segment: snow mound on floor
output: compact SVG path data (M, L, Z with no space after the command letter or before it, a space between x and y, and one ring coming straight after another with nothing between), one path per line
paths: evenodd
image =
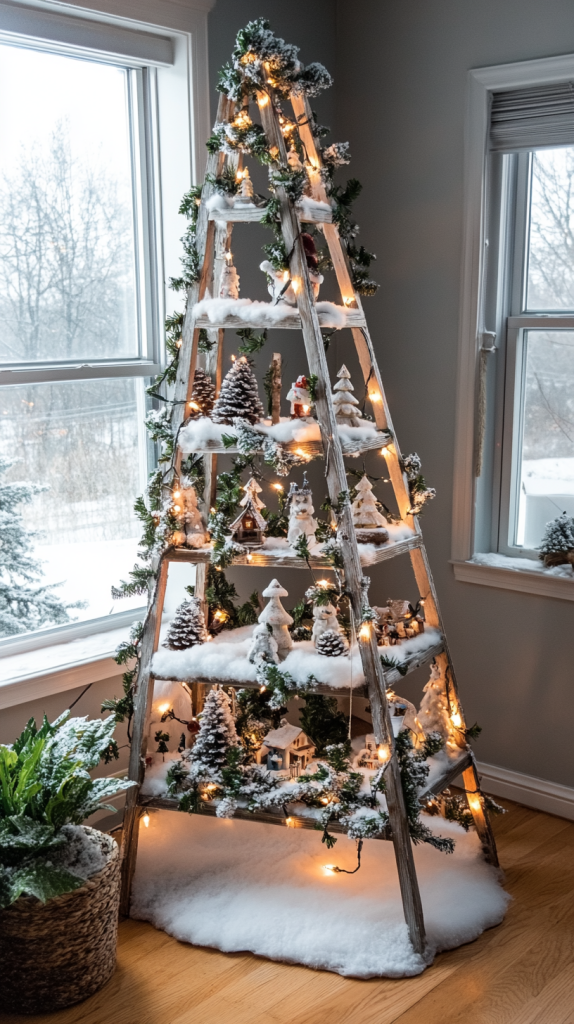
M151 811L149 828L141 829L130 916L149 922L180 940L229 952L248 950L258 955L360 978L412 976L421 973L437 952L469 942L502 921L510 897L501 889L496 871L483 862L476 833L465 834L456 824L427 819L435 830L456 839L456 853L447 856L425 845L414 850L430 949L424 959L413 951L404 921L392 843L367 839L364 845L361 870L355 875L325 874L322 867L328 863L355 868L355 845L342 836L332 851L325 851L316 832L231 820L221 820L169 811Z

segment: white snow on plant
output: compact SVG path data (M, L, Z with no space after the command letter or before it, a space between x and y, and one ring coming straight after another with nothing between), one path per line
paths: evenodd
M405 925L392 843L378 840L365 840L361 868L355 875L325 874L324 865L335 864L352 870L356 865L355 844L341 837L332 851L325 850L315 832L233 820L222 820L168 811L151 811L149 828L141 829L131 911L132 917L147 921L180 940L229 952L246 950L271 959L297 963L357 978L414 976L420 974L437 953L471 941L502 921L510 897L500 888L497 871L484 862L476 833L465 834L456 824L424 818L432 829L456 839L454 855L445 855L424 844L413 848L430 946L425 959L413 951Z
M60 829L66 837L66 845L61 848L50 851L50 859L53 864L59 867L63 867L75 876L83 880L87 880L102 870L109 861L110 855L107 848L109 842L108 837L97 831L81 825L66 824Z
M275 305L257 300L208 298L196 303L193 308L193 314L195 318L206 316L211 324L221 324L229 317L236 317L242 320L245 324L255 326L280 326L282 320L291 319L298 311L285 303ZM326 301L319 301L315 305L322 326L337 329L345 328L347 322L347 313L346 308Z
M573 578L573 567L569 564L546 568L541 561L528 558L512 557L496 553L476 553L469 561L474 564L506 569L518 572L536 573L547 576Z
M201 417L196 420L191 420L180 432L179 439L182 450L185 454L193 453L209 444L213 444L223 447L223 435L234 436L233 424L217 424L207 417ZM283 418L279 423L273 424L268 420L263 420L254 425L253 429L281 443L299 442L317 442L322 439L318 422L311 419L307 420ZM338 430L341 440L345 442L356 442L369 441L378 433L375 423L367 422L360 427L340 426Z
M210 678L214 682L225 680L238 682L256 682L256 667L247 660L253 626L247 626L234 630L224 631L210 642L181 651L172 651L161 647L153 657L152 670L156 676L184 680L196 677ZM310 675L314 675L318 682L337 688L361 687L365 681L358 647L354 648L350 656L328 658L317 653L312 641L296 642L285 659L280 664L281 670L289 673L297 683L304 684ZM441 634L437 629L427 628L424 633L404 641L401 645L379 648L379 653L402 664L412 654L423 652L441 641Z

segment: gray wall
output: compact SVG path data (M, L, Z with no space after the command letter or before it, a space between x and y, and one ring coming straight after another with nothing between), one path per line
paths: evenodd
M378 253L379 296L368 302L367 310L402 450L419 452L428 481L437 487L439 494L422 521L468 719L480 721L485 732L474 748L480 760L567 785L574 786L574 767L567 735L574 711L572 683L572 605L567 602L456 582L449 562L450 554L455 395L463 209L463 147L467 71L474 67L545 57L574 51L574 7L565 0L360 0L351 10L348 3L337 3L338 62L336 68L337 135L351 142L352 171L366 186L356 208L364 242Z
M365 190L356 207L362 242L379 254L374 276L383 284L377 296L364 302L402 450L420 452L428 481L438 489L438 497L425 514L423 526L468 719L481 722L484 731L475 748L479 760L572 786L574 771L567 735L560 741L559 722L567 728L574 712L571 678L572 605L567 602L456 582L449 562L450 554L455 396L463 206L463 145L467 71L473 67L549 56L574 51L574 8L569 0L373 0L282 4L265 0L218 0L210 16L210 76L228 57L236 29L253 17L265 15L275 32L300 45L302 60L322 60L335 75L336 87L322 102L321 117L336 129L332 138L350 142L353 160L348 173L362 180ZM413 581L403 564L372 570L374 602L390 596L414 596ZM415 697L427 676L417 672L400 687L406 696ZM336 357L353 368L350 337L341 336Z

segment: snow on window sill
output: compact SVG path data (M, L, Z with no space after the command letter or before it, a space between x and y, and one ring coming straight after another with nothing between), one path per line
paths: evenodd
M112 656L120 642L128 638L130 626L124 626L66 642L5 656L0 658L0 709L6 708L52 694L59 693L118 675L121 671Z
M567 600L574 600L574 574L571 566L559 566L548 569L540 562L532 559L511 557L495 553L477 553L468 561L452 561L455 577L458 581L517 591Z

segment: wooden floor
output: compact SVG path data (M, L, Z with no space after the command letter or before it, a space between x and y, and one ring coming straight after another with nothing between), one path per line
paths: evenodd
M505 802L510 813L494 822L507 888L514 900L502 925L483 934L476 942L440 956L420 977L403 980L350 980L331 974L267 961L248 954L226 954L182 944L145 924L128 920L121 925L118 971L105 988L86 1002L61 1013L30 1017L0 1016L1 1021L58 1024L296 1024L558 1024L574 1024L574 824Z

